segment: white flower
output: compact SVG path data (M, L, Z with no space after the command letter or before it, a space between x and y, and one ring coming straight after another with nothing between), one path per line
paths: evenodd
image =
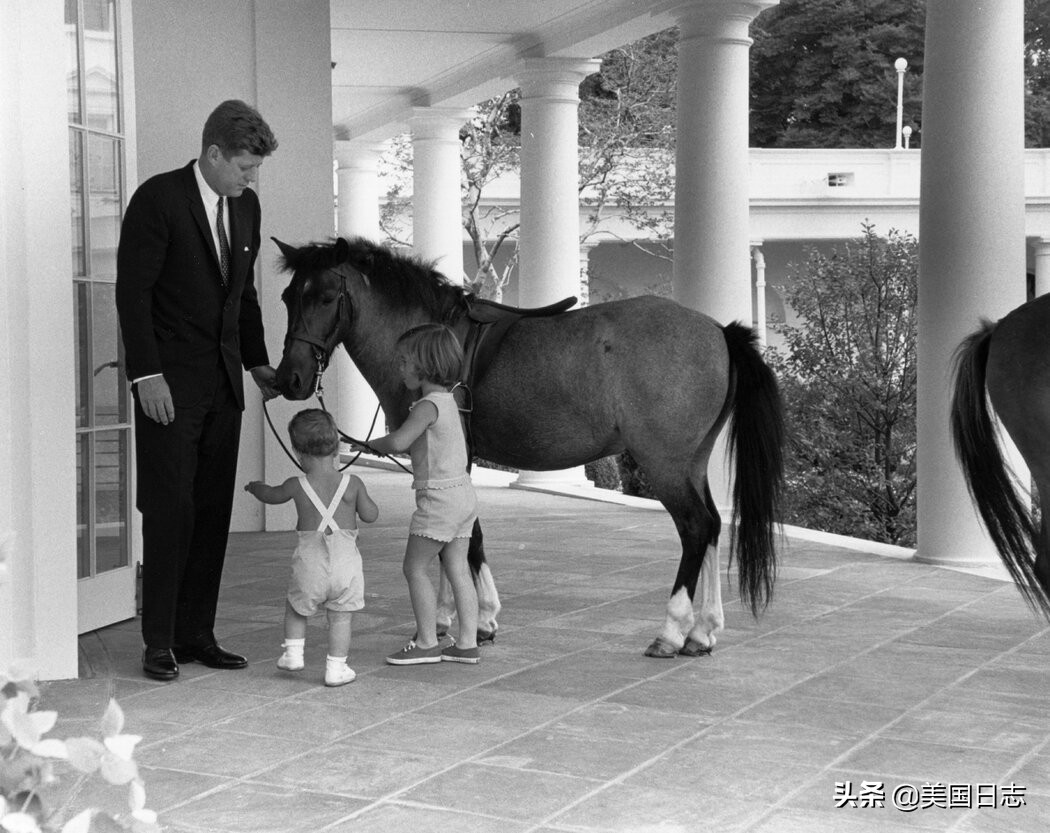
M42 736L52 729L57 719L57 712L49 711L29 711L29 696L22 690L14 698L8 699L0 717L0 721L14 739L17 745L41 757L65 759L68 755L63 741L50 739L42 739Z
M94 810L86 809L65 823L61 829L61 833L89 833Z
M7 833L41 833L40 827L32 816L19 812L8 814L0 818L0 828Z

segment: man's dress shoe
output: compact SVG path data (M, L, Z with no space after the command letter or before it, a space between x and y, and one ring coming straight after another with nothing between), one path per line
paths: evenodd
M248 664L246 658L238 654L227 651L216 643L211 643L206 645L196 646L178 646L173 649L174 656L180 662L199 662L210 668L225 670L245 668Z
M144 674L152 678L163 681L175 680L179 674L179 670L176 659L171 649L163 648L153 648L146 646L143 653L142 665Z

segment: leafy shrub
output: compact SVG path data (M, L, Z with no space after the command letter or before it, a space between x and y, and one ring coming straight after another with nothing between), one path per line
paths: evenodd
M64 740L43 737L56 725L57 712L36 710L39 694L29 667L16 665L0 676L0 829L8 833L87 833L104 830L128 830L134 833L154 833L159 830L155 813L145 808L145 789L132 755L140 736L123 734L124 715L115 700L111 700L101 722L99 737L75 737ZM73 771L80 783L95 773L107 783L128 789L128 813L115 817L91 807L64 821L67 808L63 806L50 810L45 807L44 796L52 792L62 770ZM79 787L78 782L68 794L75 797Z
M792 267L793 284L779 288L800 319L798 325L778 324L773 328L785 338L785 351L768 350L765 357L780 379L790 425L784 522L898 545L914 546L916 538L917 244L914 237L893 230L883 239L866 223L860 238L835 248L829 255L810 248L804 265Z

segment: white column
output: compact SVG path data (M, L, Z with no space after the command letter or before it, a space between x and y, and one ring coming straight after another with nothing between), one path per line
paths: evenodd
M749 46L748 25L760 11L775 4L775 0L740 2L733 0L693 0L675 10L680 26L675 214L674 297L682 304L702 311L724 324L736 319L752 321L749 251Z
M452 282L463 284L463 252L464 232L462 220L461 180L462 176L459 131L470 115L470 111L460 108L420 107L414 109L410 122L413 150L413 245L415 253L436 262L436 268Z
M767 320L765 292L766 288L765 272L766 266L764 254L761 248L761 240L752 244L751 251L755 272L755 302L754 325L760 347L765 348L767 341Z
M978 0L927 0L920 214L918 389L918 558L929 562L975 565L999 561L973 506L952 451L947 424L951 355L962 339L977 328L980 316L996 319L1025 301L1026 254L1024 233L1023 108L1023 0L1002 0L993 4ZM1027 472L1022 465L1018 473L1025 483Z
M527 60L518 80L521 84L521 223L519 235L519 305L525 307L543 306L569 296L578 296L580 289L580 249L578 147L578 126L579 84L601 66L598 60L570 58L533 58ZM561 471L521 472L514 485L538 488L549 486L590 486L581 466Z
M379 203L378 162L382 146L373 143L337 140L334 144L337 167L337 235L344 237L363 237L377 242L381 240ZM344 349L338 347L330 363L335 374L338 395L336 410L337 423L342 430L354 438L363 439L367 437L378 407L378 399ZM384 421L381 415L376 421L372 436L381 436L385 431Z
M1050 238L1039 238L1034 245L1035 277L1035 293L1036 297L1050 292Z
M749 24L760 11L775 4L777 0L690 0L674 10L679 24L676 179L673 297L685 306L705 312L723 325L735 320L752 322L749 205ZM730 506L732 470L727 458L724 431L711 454L708 474L713 497L720 508Z
M72 237L70 222L69 140L65 80L67 71L62 2L17 0L4 4L4 25L0 29L0 225L0 430L0 669L17 659L28 659L43 679L76 678L78 665L77 498Z
M567 58L535 58L527 60L519 79L521 86L522 148L521 155L521 212L519 274L519 304L524 307L542 306L578 293L580 230L579 218L578 127L579 84L601 66L598 60Z

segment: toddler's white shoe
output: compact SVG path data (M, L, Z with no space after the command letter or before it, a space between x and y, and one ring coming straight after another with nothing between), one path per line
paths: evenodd
M340 666L329 665L326 670L325 677L325 685L331 687L341 686L352 682L356 677L356 673L345 662Z
M298 671L304 669L304 660L301 654L297 656L286 651L277 661L277 667L283 670L290 671Z

